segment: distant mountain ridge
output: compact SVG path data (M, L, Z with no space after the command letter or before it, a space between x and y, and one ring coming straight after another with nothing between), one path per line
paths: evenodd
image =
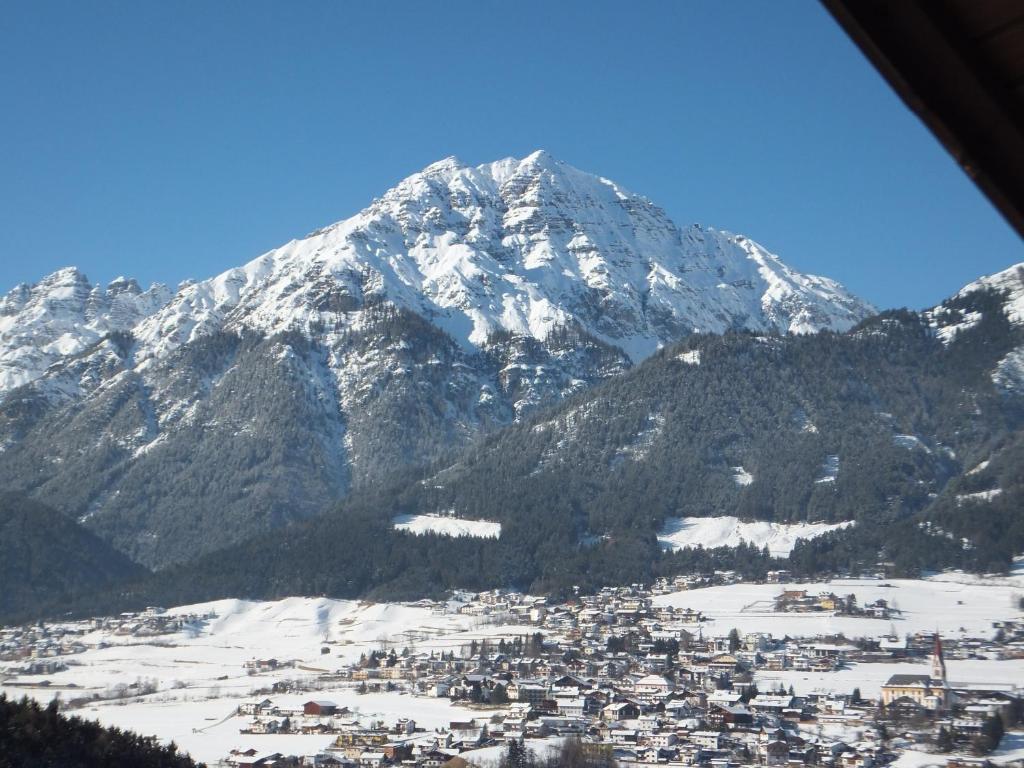
M469 167L449 157L404 180L360 213L208 280L183 284L173 295L161 285L145 291L129 279L96 288L74 269L62 270L33 286L18 286L0 301L0 483L56 506L148 566L166 565L318 512L351 490L379 482L395 470L420 464L630 368L660 347L696 333L740 328L769 333L844 331L874 311L832 280L797 273L750 239L696 226L679 230L657 206L605 179L586 174L539 151L526 157Z
M155 284L144 292L134 279L119 277L105 287L91 284L83 273L73 267L56 271L34 285L19 285L0 299L0 394L42 377L50 365L83 352L110 333L131 331L141 320L157 311L170 300L171 294L164 285Z

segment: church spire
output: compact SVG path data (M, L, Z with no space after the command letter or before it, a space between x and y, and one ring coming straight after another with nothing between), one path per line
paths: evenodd
M934 645L931 663L932 663L932 675L933 680L941 681L944 686L946 683L946 667L944 659L941 637L937 630L935 636Z

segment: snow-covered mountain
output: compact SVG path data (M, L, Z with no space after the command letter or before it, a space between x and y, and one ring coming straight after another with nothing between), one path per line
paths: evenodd
M964 286L952 297L941 304L929 310L925 314L943 341L948 343L960 332L974 326L981 318L981 312L966 306L974 295L984 291L995 291L1003 294L1003 307L1008 320L1015 325L1024 325L1024 263L1012 266L995 274L984 276Z
M106 288L94 287L75 269L62 270L32 286L18 286L0 302L0 482L30 492L75 515L142 561L158 565L319 510L352 487L382 480L403 467L417 464L632 366L658 349L695 331L716 332L733 328L796 333L847 329L874 310L830 279L798 273L748 238L695 225L681 230L657 206L607 180L580 171L539 151L527 157L469 167L449 157L405 179L360 213L206 281L184 283L173 296L160 285L143 292L133 281L119 279Z
M21 284L0 299L0 394L38 378L55 362L79 354L111 332L129 331L145 318L167 303L172 294L162 285L154 285L144 292L135 280L119 277L105 287L91 285L83 273L74 268L66 268L53 273L34 285Z
M700 227L677 228L657 206L608 180L582 172L540 151L527 156L470 168L449 157L404 180L359 214L267 253L249 263L208 280L184 284L172 298L162 285L142 292L135 282L120 278L105 289L94 287L74 268L58 271L34 286L20 285L0 301L0 393L38 377L57 359L79 352L112 330L134 330L140 359L163 356L182 344L217 330L251 328L265 333L330 326L358 327L360 308L381 299L417 313L468 348L482 348L497 331L543 340L555 329L573 325L626 352L635 363L662 345L693 331L721 331L735 327L796 333L845 329L872 312L871 307L828 278L799 274L749 238Z
M830 279L798 274L752 240L696 226L680 231L657 206L607 180L580 171L539 151L521 160L510 159L470 168L449 157L406 179L358 215L267 253L242 267L181 290L171 303L139 326L137 337L150 352L158 355L210 329L243 326L269 332L343 322L369 299L386 299L430 319L464 346L483 347L492 333L503 331L544 340L554 328L577 324L597 338L624 349L635 362L691 330L720 331L733 327L799 332L848 328L872 309Z
M994 274L982 277L966 285L954 297L924 313L944 343L948 344L960 333L977 325L982 320L986 307L976 306L975 297L993 291L1001 295L999 303L1010 325L1017 328L1024 327L1024 263L1020 263ZM992 374L993 381L1002 391L1024 393L1024 346L1018 346L1001 358Z

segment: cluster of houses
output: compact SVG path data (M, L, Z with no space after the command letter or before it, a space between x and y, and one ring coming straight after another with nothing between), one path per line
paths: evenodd
M151 607L141 612L127 612L115 617L103 617L77 621L32 624L20 626L0 627L0 677L6 686L19 687L19 676L34 678L59 673L75 662L73 657L92 648L104 648L107 644L104 640L94 641L88 635L97 632L128 637L153 638L163 635L170 635L209 619L212 615L168 614L163 608ZM31 682L25 686L34 687L39 683Z
M21 670L23 674L51 674L64 666L59 657L68 656L85 652L88 648L81 640L81 635L85 634L86 629L78 627L71 631L64 632L60 628L47 625L32 625L23 627L8 627L0 629L0 662L10 662L23 663L34 670L50 667L49 671L29 671L26 667Z
M144 638L177 633L190 626L196 625L214 616L194 614L170 614L163 608L151 607L139 612L127 612L114 617L101 617L78 621L47 623L42 622L21 626L0 627L0 662L51 659L59 657L83 653L90 647L104 647L104 642L87 644L86 637L91 633L99 631L119 636ZM25 672L25 674L49 674L46 672Z
M569 737L608 751L619 763L730 768L746 765L841 768L882 768L908 747L930 748L939 729L965 744L993 715L1013 724L1024 700L1021 682L984 686L950 683L945 676L945 651L998 656L1003 645L1016 642L1016 627L1005 627L995 639L975 638L946 644L930 633L854 642L842 637L776 638L764 632L705 637L699 611L653 604L655 591L633 585L559 602L497 591L473 595L459 594L456 602L434 604L436 609L509 620L510 635L482 638L456 650L381 649L331 673L332 685L361 692L398 690L415 696L451 699L480 712L477 718L433 730L420 729L411 718L392 723L366 722L329 699L312 698L300 708L282 710L270 698L244 704L242 733L318 733L333 738L326 750L301 758L305 765L429 768L472 762L474 751L523 739L527 746L550 737ZM930 675L892 675L878 700L765 684L766 673L784 670L831 671L856 662L929 660ZM225 758L225 766L286 765L301 759L240 749ZM857 739L824 736L824 732L857 733ZM893 741L888 730L899 725L902 739Z
M995 622L990 637L943 638L928 632L871 639L774 637L764 631L707 636L705 616L691 608L659 604L656 595L736 580L732 573L659 579L653 586L631 585L560 601L505 591L454 594L450 600L415 603L428 611L473 616L488 628L460 646L423 642L424 649L384 643L355 662L336 666L333 646L325 637L318 667L280 658L254 658L244 664L251 675L276 674L274 684L238 707L239 737L293 734L323 736L323 748L302 756L238 747L221 761L232 768L304 765L355 768L465 768L477 750L521 740L529 747L554 737L575 738L614 757L619 763L730 768L748 765L839 768L882 768L907 749L934 749L938 735L962 753L995 717L1008 726L1016 724L1024 707L1024 680L979 686L947 679L946 658L1024 658L1024 619ZM76 655L114 635L148 639L201 628L213 615L180 615L152 608L114 617L0 629L0 670L7 685L60 672ZM414 697L450 700L478 715L427 730L409 716L389 723L368 718L334 702L323 690L353 693L396 691ZM928 674L893 674L875 698L800 690L774 683L785 672L832 672L857 663L920 662ZM861 607L852 595L784 590L773 603L778 612L815 611L898 619L899 611L882 599ZM274 696L310 691L302 706L284 707ZM954 757L949 768L968 768L968 758Z
M999 644L999 650L1000 658L1011 659L1019 659L1024 658L1024 619L1016 620L997 621L993 623L996 633L995 637ZM971 651L975 649L967 649Z
M854 593L840 596L832 592L826 592L811 594L806 590L785 590L775 598L775 610L782 612L800 612L804 613L828 611L839 615L860 616L882 619L901 618L901 612L884 599L880 598L870 603L860 606Z

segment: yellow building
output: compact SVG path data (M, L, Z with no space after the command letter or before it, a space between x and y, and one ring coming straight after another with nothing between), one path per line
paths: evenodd
M941 681L936 681L928 675L893 675L882 687L882 704L887 706L902 698L910 699L926 709L938 709L945 704L945 691Z

